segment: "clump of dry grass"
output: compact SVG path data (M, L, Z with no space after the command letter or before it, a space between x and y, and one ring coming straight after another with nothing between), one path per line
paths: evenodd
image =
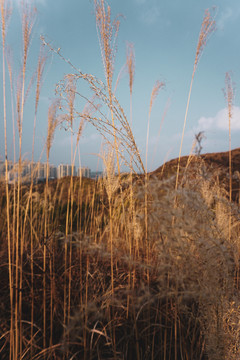
M239 220L238 207L230 204L225 191L220 189L216 176L197 157L181 175L181 185L175 193L175 176L161 180L150 176L147 189L148 253L146 253L145 204L145 182L141 179L130 179L130 175L121 179L123 192L122 196L118 185L119 177L113 175L115 171L107 162L109 177L85 188L75 179L73 184L74 198L80 201L71 216L79 218L79 230L66 234L64 228L59 232L60 213L49 227L47 241L43 243L44 217L38 217L45 212L44 189L33 189L33 214L34 243L33 254L34 314L33 338L30 334L31 284L31 259L28 254L29 244L23 253L23 290L22 327L24 343L29 344L24 350L29 351L32 346L32 358L41 359L45 356L56 357L104 358L111 357L131 359L158 358L226 359L229 355L236 359L239 339L238 322L238 286L235 277L239 261L238 255ZM53 213L65 202L65 215L62 219L64 225L66 218L70 180L67 184L50 187L48 217L53 218ZM2 262L1 301L9 297L7 276L7 251L2 248L1 256ZM42 347L43 311L36 310L41 308L45 291L46 319L52 319L52 326L46 321L46 344ZM71 278L71 299L68 320L63 328L64 312L69 300L69 293L64 290ZM7 332L8 324L4 322L1 329L3 337L2 354L8 350ZM228 235L228 219L230 206L233 232L230 241ZM65 266L65 247L68 257L72 246L72 255ZM132 244L132 253L129 252L129 236ZM101 197L93 207L93 198ZM23 200L28 201L27 189ZM133 191L133 205L129 202ZM59 200L52 207L54 197ZM47 252L44 264L44 246ZM10 313L10 308L5 308L5 313ZM42 281L45 276L45 284L43 288ZM63 306L64 292L66 299ZM54 310L51 314L51 305Z

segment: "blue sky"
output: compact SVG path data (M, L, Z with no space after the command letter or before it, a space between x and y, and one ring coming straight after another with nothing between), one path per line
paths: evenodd
M109 0L113 18L119 14L121 23L117 42L118 50L116 56L113 84L126 61L126 42L134 43L136 64L133 91L133 133L144 162L145 158L148 115L151 92L156 80L164 81L166 85L165 89L161 90L153 106L150 122L148 153L148 170L154 170L165 161L178 156L184 120L185 111L199 33L205 9L216 5L216 18L217 30L211 37L201 57L194 80L182 151L183 155L189 154L196 132L205 131L205 139L203 143L203 152L228 151L228 119L223 89L225 85L225 74L230 70L235 87L234 109L232 123L232 148L239 147L240 123L240 46L239 42L240 24L240 7L239 0L200 0ZM27 76L28 81L36 67L40 43L39 36L44 35L47 40L78 68L84 72L92 74L105 81L95 22L93 0L27 0L37 7L38 11L29 56ZM67 74L73 70L55 54L50 53L44 77L37 121L35 148L35 160L39 160L46 138L48 105L54 97L55 85ZM94 170L102 166L98 155L101 150L101 137L94 128L86 123L81 140L79 150L81 164ZM21 63L21 47L20 0L12 0L13 11L8 31L8 43L13 51L15 78ZM71 163L71 139L70 132L60 128L55 135L50 157L50 163ZM36 90L34 85L28 98L24 114L23 135L23 153L25 158L31 158L34 107L32 94ZM128 118L130 113L130 100L127 74L123 74L116 91L116 95ZM8 155L12 157L13 147L10 103L8 100ZM1 121L0 138L0 154L3 159L4 153L3 121ZM80 108L84 106L83 101L76 97L76 106ZM165 112L165 117L161 128L162 117ZM1 100L1 118L3 118ZM42 161L46 158L43 152ZM84 87L80 91L87 91ZM0 95L2 100L2 89Z

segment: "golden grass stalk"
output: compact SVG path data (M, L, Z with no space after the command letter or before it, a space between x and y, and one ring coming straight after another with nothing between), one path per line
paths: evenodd
M7 214L7 228L8 250L8 259L9 281L10 302L11 312L10 339L10 348L9 359L14 358L14 339L13 320L14 322L13 315L13 287L12 264L13 266L12 257L12 249L10 231L10 210L9 208L10 204L9 200L8 177L8 162L7 139L7 123L6 100L6 83L5 60L6 38L6 30L7 22L10 16L11 10L10 12L9 4L4 0L0 0L1 20L2 45L3 52L2 56L3 86L3 96L4 130L4 134L5 156L5 188L6 192Z
M147 133L146 142L146 156L145 175L145 230L146 242L147 244L148 235L147 208L147 201L148 203L147 196L147 191L148 181L147 170L148 162L147 164L148 156L148 146L149 136L150 120L152 109L154 102L155 101L160 89L164 87L165 85L165 83L158 80L157 80L153 87L151 95L150 102L148 117Z
M41 91L43 73L47 59L42 47L41 47L39 56L38 60L37 73L37 81L35 99L35 104L34 121L33 130L32 153L32 157L30 165L31 181L27 202L25 208L25 213L23 225L23 236L25 236L25 233L28 216L29 206L30 208L30 217L31 225L33 222L33 217L32 208L33 210L32 197L34 177L36 174L36 169L33 165L34 155L35 133L37 115L40 93L40 89ZM33 226L31 226L31 281L32 295L31 318L31 335L33 336L34 312L34 287L33 280L34 276L33 271ZM30 89L31 82L34 77L33 76L28 87ZM32 345L31 341L31 355L33 351ZM15 187L15 181L14 184Z
M32 152L31 169L31 178L30 195L29 195L31 207L31 224L33 220L33 208L32 200L33 178L35 169L33 169L34 153L35 135L37 115L40 95L40 93L42 85L43 78L43 74L45 67L47 58L42 46L41 46L38 60L37 73L37 81L35 99L34 125L33 130ZM31 289L32 293L31 316L31 338L33 338L33 333L34 313L34 281L33 258L33 235L32 226L31 228ZM33 354L33 350L32 341L31 343L31 358ZM51 346L51 341L50 344Z
M129 78L130 101L130 126L132 127L133 122L132 107L133 84L134 80L135 70L135 54L134 47L133 43L131 43L127 42L126 53L126 65ZM132 163L132 159L131 157L130 164L130 207L129 212L130 218L134 221L134 211L133 188L133 176ZM133 238L131 233L130 226L128 226L128 233L129 251L129 255L132 256L133 244ZM131 265L129 268L128 280L129 284L129 290L131 289L132 283L132 278L134 279L134 275L132 276L132 273L134 273L134 269ZM127 317L128 319L130 302L130 297L128 294L127 299ZM138 246L135 246L135 252L137 247ZM134 285L134 280L133 281L133 287Z
M209 38L215 30L216 26L216 25L215 21L210 12L208 8L206 11L205 9L205 14L203 19L199 36L198 41L195 57L194 65L191 80L190 87L188 95L187 104L185 112L185 115L183 127L180 147L178 160L178 164L176 178L176 183L175 188L177 191L180 166L180 160L182 151L183 141L185 130L187 118L189 107L192 90L193 83L198 64L204 49L206 45Z
M12 231L12 236L14 240L15 238L16 226L15 227L16 219L16 167L15 169L16 163L16 143L15 138L16 140L15 123L14 102L14 98L13 77L13 59L12 54L10 48L7 48L7 58L6 56L7 61L9 76L11 92L11 106L12 118L13 138L13 163L14 161L13 174L14 183L13 188L14 186L13 193L13 210ZM15 247L14 242L12 242L12 260L14 259L14 255Z
M26 77L27 61L31 38L33 26L35 21L35 16L36 10L32 9L31 5L24 1L22 3L22 21L23 53L22 65L21 72L19 80L19 87L17 90L17 122L19 134L19 150L18 173L17 198L17 220L16 243L16 296L15 317L16 339L16 354L18 354L18 340L19 342L19 352L20 358L22 355L22 323L21 319L22 299L22 279L23 275L22 270L23 253L24 243L24 237L21 236L20 241L20 263L19 260L19 236L20 216L21 218L20 209L20 197L21 181L22 159L22 132L24 111L25 93L25 85ZM18 322L19 324L19 340L18 337Z
M225 98L227 102L228 110L228 114L229 134L229 197L230 203L232 200L232 169L231 148L231 122L233 115L233 110L234 92L234 88L231 76L229 72L227 72L225 76ZM230 213L230 215L229 218L229 242L231 238L231 214ZM231 207L229 212L231 213Z
M96 25L97 27L100 46L107 84L110 106L110 110L111 114L114 137L115 150L117 162L118 173L120 177L119 151L119 147L116 136L115 124L112 100L112 84L114 69L114 64L116 52L116 42L118 34L120 23L119 19L117 17L112 23L111 18L111 9L109 5L107 7L107 11L105 8L105 0L94 0L95 9Z
M59 99L54 99L49 107L48 114L48 127L46 143L47 166L46 181L45 191L44 204L44 233L43 256L43 347L46 348L46 324L47 326L46 319L46 251L47 247L46 246L48 238L48 189L49 167L49 162L50 152L52 144L55 131L58 123L57 116L57 111L59 107ZM52 279L52 273L51 276ZM52 304L52 299L51 302Z
M69 126L71 133L71 174L70 185L68 191L67 211L66 218L65 234L66 238L65 245L65 265L64 288L64 329L68 323L70 318L71 308L71 299L72 265L72 241L70 238L69 255L68 261L67 263L68 247L68 233L72 234L73 201L74 191L73 187L74 165L75 161L73 155L73 133L74 111L74 104L76 93L76 79L74 75L71 74L66 77L67 81L66 93L67 97L68 115L68 120ZM67 272L68 274L68 302L67 299ZM70 208L70 229L69 226L69 206ZM65 315L67 311L67 316Z
M152 158L152 161L150 169L154 168L153 167L154 160L156 155L158 145L161 132L163 124L167 114L168 110L170 106L171 100L170 102L170 98L169 97L165 106L163 114L161 120L157 136L157 140L154 150Z
M111 264L111 286L112 294L114 294L114 277L113 256L113 204L112 202L114 193L117 189L119 186L119 180L115 175L114 156L113 151L109 150L106 155L105 153L102 158L104 163L106 176L104 179L105 186L108 198L109 208L109 219L110 231L109 238L110 242Z
M165 87L165 83L158 80L157 80L152 90L150 101L148 117L147 133L146 142L146 163L145 168L147 173L148 153L148 146L149 136L150 120L152 109L154 103L158 94L160 89Z
M35 134L37 114L40 94L42 83L43 74L47 58L44 52L43 47L41 47L39 56L38 61L37 70L36 75L37 73L37 80L35 98L35 103L34 120L33 129L32 152L32 157L30 165L31 179L29 194L26 205L25 209L25 213L23 227L23 233L25 236L25 232L28 215L29 208L30 206L30 217L31 225L33 222L33 211L32 196L34 176L36 175L36 168L33 167L34 155ZM34 277L33 268L33 226L31 226L31 284L32 294L31 317L31 337L33 337L34 311L34 286L33 281ZM24 104L28 94L35 78L35 73L31 79L24 97ZM31 347L30 352L33 353L33 345L31 341ZM20 96L17 98L20 99Z

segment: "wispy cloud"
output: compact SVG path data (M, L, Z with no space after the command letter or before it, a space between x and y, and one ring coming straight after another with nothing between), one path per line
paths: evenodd
M80 139L79 145L92 145L97 143L101 141L101 136L98 134L93 133L88 136L84 136L84 134ZM68 135L63 138L62 137L58 139L55 143L58 145L63 146L72 144L71 143L71 136L69 132L69 135ZM73 137L73 143L74 145L77 139L77 134L74 134Z
M233 22L239 19L240 15L240 11L239 4L237 8L229 7L226 8L222 10L217 21L217 25L218 29L223 30L229 22Z
M148 9L148 10L143 12L141 16L141 20L145 23L149 25L155 24L158 19L159 19L160 15L160 9L156 6L154 6Z
M160 15L160 8L159 3L155 0L134 0L140 10L140 21L148 25L151 25L155 23L159 19Z
M32 4L33 6L35 5L37 6L39 4L45 6L46 6L47 2L47 0L24 0L25 3ZM13 4L17 4L18 6L22 4L23 1L21 0L13 0Z
M224 108L219 111L215 116L211 117L201 117L198 121L198 125L196 131L210 131L215 130L228 131L229 127L228 111L227 108ZM240 107L234 106L233 108L233 112L231 122L231 130L234 131L240 131Z

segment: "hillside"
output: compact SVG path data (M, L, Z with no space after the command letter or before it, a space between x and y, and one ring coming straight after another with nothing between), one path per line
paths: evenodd
M185 156L181 157L180 162L180 172L179 183L181 183L183 176L183 174L187 174L192 177L197 170L197 169L201 168L203 172L214 177L216 182L223 186L228 193L229 191L229 152L208 153L198 156ZM231 151L232 165L232 198L235 202L239 200L240 181L240 175L239 171L240 167L240 147ZM160 179L165 179L171 176L176 177L178 162L178 157L167 162L158 168L154 171L150 173L150 177L156 177Z

